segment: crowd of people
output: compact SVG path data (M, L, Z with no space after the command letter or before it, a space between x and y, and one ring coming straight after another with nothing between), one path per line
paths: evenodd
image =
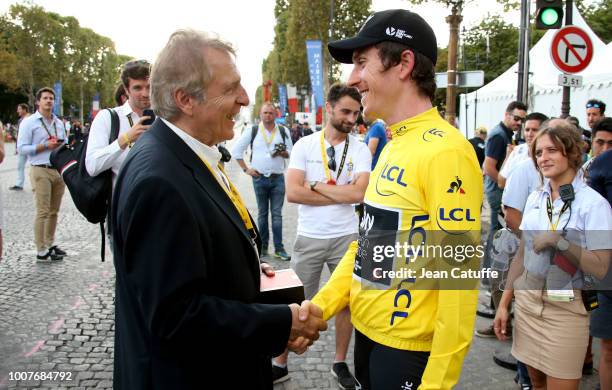
M473 336L512 339L512 354L517 360L517 383L524 389L575 389L592 360L591 337L601 338L600 389L612 390L612 284L609 268L612 246L611 176L612 118L605 118L605 103L594 99L586 102L587 129L581 129L575 118L549 119L552 113L531 112L524 102L510 101L499 124L490 130L480 126L469 141L441 117L433 103L437 49L434 31L420 16L404 9L373 13L354 37L329 43L328 51L336 61L354 65L348 81L330 86L325 105L326 121L319 132L297 122L289 128L276 122L277 110L270 101L261 106L258 124L245 128L232 146L232 157L252 182L257 204L258 216L254 220L223 167L224 155L216 146L233 139L239 110L250 103L235 64L235 50L224 41L190 29L174 32L153 65L139 59L124 64L115 98L118 106L98 113L87 132L52 113L56 92L46 87L36 93L37 110L30 115L27 104L18 105L18 178L11 190L23 190L27 159L36 207L34 234L37 261L53 263L67 255L54 238L65 184L50 158L51 152L88 134L85 167L91 177L111 171L112 194L108 219L116 273L114 384L115 389L182 388L237 388L248 382L250 388L265 389L290 378L288 352L304 353L335 316L336 346L331 372L342 389L451 389L457 382ZM451 239L455 246L480 242L481 212L485 197L491 213L480 269L498 269L496 276L480 281L490 293L495 316L490 326L474 331L479 285L468 288L444 287L418 277L383 276L420 264L421 246ZM304 286L304 302L264 304L259 303L260 278L274 277L269 255L288 262ZM297 237L283 238L283 210L284 201L298 204ZM352 134L361 115L370 127L363 141ZM354 374L345 360L354 333ZM403 255L386 249L408 244L414 249ZM320 287L322 270L326 264L332 276Z

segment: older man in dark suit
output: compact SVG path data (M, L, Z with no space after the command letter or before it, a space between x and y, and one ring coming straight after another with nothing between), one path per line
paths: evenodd
M175 32L157 59L151 74L151 99L158 118L131 150L118 177L112 209L112 227L116 272L116 321L114 389L272 389L270 357L280 354L286 347L301 353L326 327L317 308L307 302L301 305L271 305L257 304L261 272L267 266L260 263L258 253L260 245L254 223L239 195L219 165L220 155L214 145L233 137L234 118L249 101L236 68L231 47L202 33L188 30Z

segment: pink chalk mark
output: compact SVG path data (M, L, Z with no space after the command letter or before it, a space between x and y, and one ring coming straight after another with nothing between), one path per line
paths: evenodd
M64 317L63 316L59 316L61 317L56 321L49 327L49 331L51 332L55 332L61 327L62 327L65 321Z
M75 302L71 308L73 310L77 308L84 303L83 299L79 296L78 296Z
M38 351L44 344L44 340L39 340L36 344L29 352L24 355L26 357L28 357L32 355Z
M7 384L8 382L8 376L3 377L0 381L0 386L3 386Z
M93 283L91 284L90 284L88 288L89 292L91 292L95 291L98 287L98 285L94 283Z
M110 273L108 272L110 271L104 271L102 274L103 277L106 278L108 277Z

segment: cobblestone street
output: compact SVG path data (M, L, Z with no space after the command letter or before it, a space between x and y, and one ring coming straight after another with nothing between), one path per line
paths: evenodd
M34 204L27 170L25 191L9 191L8 187L15 183L17 158L14 154L14 144L6 144L6 160L0 166L0 184L4 207L4 252L0 267L0 389L112 388L114 321L114 290L115 276L111 252L107 249L105 262L100 261L100 232L98 226L90 224L78 212L66 190L59 217L56 242L69 253L62 262L36 263L33 236ZM335 347L333 321L330 321L330 330L303 356L290 355L289 364L291 380L275 386L275 390L312 389L338 389L337 383L330 373ZM458 389L498 390L519 388L513 381L514 373L494 364L492 359L493 351L505 345L495 339L475 338L464 364ZM255 217L257 212L252 183L233 161L226 169ZM297 217L297 205L285 204L283 226L284 242L290 253L295 236ZM20 380L22 372L65 372L66 376L52 380L36 378ZM597 374L583 378L581 389L594 389L598 381ZM275 268L287 268L289 263L270 259ZM488 325L490 320L478 317L476 328ZM599 340L594 340L594 351L598 362ZM352 369L352 345L348 360ZM324 272L324 278L328 278L330 273ZM482 292L482 301L488 300Z

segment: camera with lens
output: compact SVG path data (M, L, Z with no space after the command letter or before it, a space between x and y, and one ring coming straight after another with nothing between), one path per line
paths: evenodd
M280 155L283 152L287 150L286 145L283 143L278 143L274 145L273 157L274 156Z

